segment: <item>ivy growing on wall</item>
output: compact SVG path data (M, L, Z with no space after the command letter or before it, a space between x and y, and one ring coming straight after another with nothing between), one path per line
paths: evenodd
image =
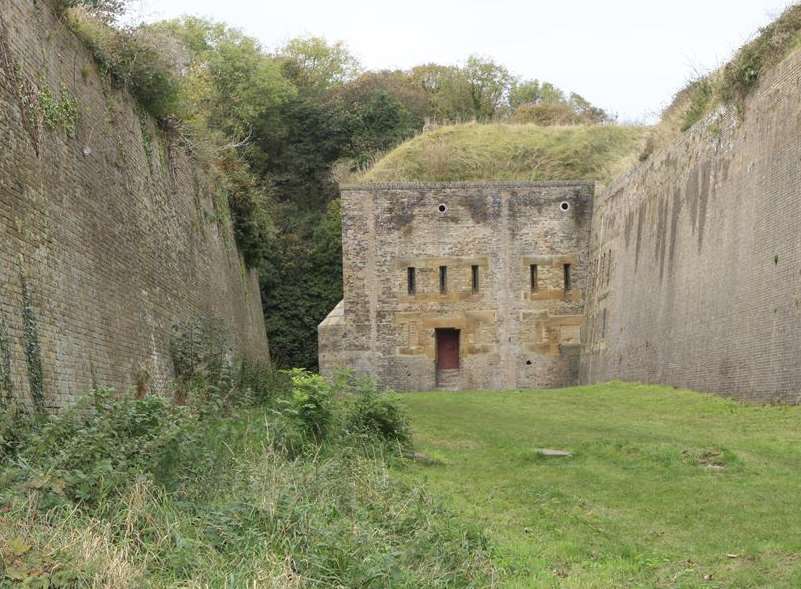
M9 42L9 33L4 21L0 17L0 83L5 82L16 97L23 125L30 137L36 154L40 154L41 134L44 127L51 130L62 129L70 138L76 135L79 113L79 102L63 84L57 95L50 89L46 82L35 83L29 76L22 72L13 55Z
M62 85L59 96L55 96L46 85L38 94L37 109L44 125L50 130L60 129L66 132L67 136L74 137L77 131L77 125L79 113L78 100Z
M192 320L176 323L173 327L169 347L176 378L180 381L186 382L199 375L203 375L213 383L218 382L225 371L227 366L230 347L223 322L215 319L197 318Z
M8 334L4 318L0 315L0 407L8 404L12 398L13 390L13 385L11 377L11 343Z
M22 312L24 347L30 390L34 408L40 412L44 412L45 406L43 372L37 322L32 303L32 299L29 287L25 278L21 275L23 305Z

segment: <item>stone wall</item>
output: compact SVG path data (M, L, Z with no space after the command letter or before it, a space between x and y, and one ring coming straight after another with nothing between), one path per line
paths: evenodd
M583 299L588 270L587 255L592 206L592 183L547 183L398 184L345 187L342 192L344 299L320 326L320 367L324 375L341 366L374 375L382 384L400 390L427 390L436 387L435 330L442 327L460 330L461 373L456 388L556 387L577 381L579 332L583 319ZM407 268L416 268L416 291L408 295ZM447 266L447 293L439 292L439 266ZM530 266L538 266L538 290L531 292ZM571 290L564 291L564 264L571 264ZM479 270L479 290L472 291L472 266Z
M138 108L126 92L110 88L89 53L43 3L30 0L0 0L0 387L29 402L38 398L46 407L61 407L95 384L124 389L139 383L157 391L173 373L169 343L176 326L188 321L217 321L226 327L232 350L256 360L269 358L256 273L247 270L235 246L226 199L173 135L160 130ZM79 118L74 135L62 126L47 127L30 106L30 100L45 92L58 100L70 96L78 100Z
M591 251L593 274L587 308L588 322L583 334L582 379L586 382L620 379L677 385L760 402L798 402L801 398L801 204L801 54L794 54L767 76L746 105L742 120L734 113L720 111L697 125L676 143L654 156L612 185L596 201Z

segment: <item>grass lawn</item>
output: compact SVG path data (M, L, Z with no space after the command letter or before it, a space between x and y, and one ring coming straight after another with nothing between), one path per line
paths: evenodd
M418 462L401 470L398 476L428 485L432 492L483 525L497 547L496 561L504 572L503 587L561 587L580 588L641 587L801 587L801 407L754 407L688 391L656 386L613 383L604 385L549 391L447 393L441 392L406 394L400 398L411 414L417 449L438 464ZM546 458L537 453L538 448L566 449L575 453L571 458Z

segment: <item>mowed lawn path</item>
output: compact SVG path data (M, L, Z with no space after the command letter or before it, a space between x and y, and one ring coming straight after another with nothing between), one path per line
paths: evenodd
M420 461L399 470L399 477L427 484L433 493L481 525L495 544L503 587L801 587L801 407L752 407L706 395L664 387L613 383L554 391L422 393L400 395L412 418L417 449L437 465ZM570 458L546 458L537 453L538 448L567 449L575 454Z

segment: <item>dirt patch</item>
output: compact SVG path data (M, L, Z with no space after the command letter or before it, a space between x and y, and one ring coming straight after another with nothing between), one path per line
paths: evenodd
M681 452L682 460L687 464L701 467L709 470L718 471L724 470L737 462L737 458L735 454L727 449L714 447L707 448L686 449Z

